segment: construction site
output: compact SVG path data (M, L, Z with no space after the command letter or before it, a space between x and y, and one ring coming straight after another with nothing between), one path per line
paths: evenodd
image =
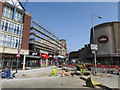
M99 73L95 74L91 71L87 71L84 73L79 72L81 71L76 71L76 69L74 68L63 67L59 66L60 67L52 66L50 67L46 67L37 69L27 70L19 70L15 78L7 79L2 79L1 82L3 90L5 89L3 88L20 88L18 89L25 88L77 88L94 89L111 90L119 90L119 77L118 75L103 73ZM55 68L57 69L57 73L56 76L52 76L52 69L53 69ZM24 81L24 85L23 83Z

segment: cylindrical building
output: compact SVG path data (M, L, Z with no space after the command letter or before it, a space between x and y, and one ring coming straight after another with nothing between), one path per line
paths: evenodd
M120 65L120 34L119 36L120 32L120 22L110 22L106 23L103 23L96 26L94 27L95 41L96 45L97 43L98 49L96 52L97 56L97 64L102 65ZM91 29L90 44L94 44L93 39L94 41L93 36L93 30Z

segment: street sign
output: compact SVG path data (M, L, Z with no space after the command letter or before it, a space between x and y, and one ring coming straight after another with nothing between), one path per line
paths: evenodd
M17 54L16 57L21 57L20 54Z
M92 54L95 54L95 51L92 51Z
M17 57L21 57L20 52L19 50L16 56Z
M91 49L92 50L98 50L97 44L92 44L90 45Z

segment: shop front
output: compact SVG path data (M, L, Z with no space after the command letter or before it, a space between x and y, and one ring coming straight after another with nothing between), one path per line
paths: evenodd
M41 67L48 66L49 63L48 60L49 57L48 52L41 51L40 53L41 59Z
M30 54L26 56L25 67L29 67L34 68L41 67L40 60L41 62L41 58L39 54L40 53L35 52L31 52Z
M1 54L0 60L1 64L0 63L1 67L2 68L6 68L15 69L16 67L17 58L18 60L18 68L22 68L23 56L19 57L18 59L15 54Z

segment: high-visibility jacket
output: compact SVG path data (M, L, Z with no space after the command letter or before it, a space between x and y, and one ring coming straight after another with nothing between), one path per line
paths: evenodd
M58 69L52 69L52 75L55 76L56 76L57 70Z
M83 65L79 65L79 68L82 69Z

